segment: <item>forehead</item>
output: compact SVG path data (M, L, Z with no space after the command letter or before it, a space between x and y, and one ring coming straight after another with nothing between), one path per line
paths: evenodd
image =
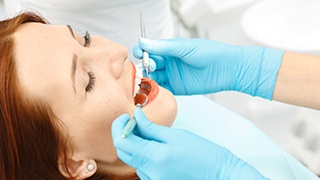
M37 23L28 23L21 25L14 35L15 48L14 51L18 77L24 89L30 93L42 96L48 96L55 87L59 86L63 86L64 81L61 81L68 70L69 66L67 60L72 59L72 47L73 39L67 27L65 26L55 26Z
M33 23L27 23L20 25L14 35L15 40L19 41L20 39L24 40L28 42L32 42L31 41L35 43L43 41L47 41L54 40L51 38L56 38L62 35L63 33L65 36L67 32L68 34L67 28L66 26L58 25L52 25L39 23L35 23L31 22Z
M66 48L64 52L62 47L68 47L68 43L70 43L70 38L71 36L66 26L54 26L45 24L35 23L27 23L20 26L17 31L14 35L15 47L15 56L18 61L22 60L32 62L45 62L45 58L50 58L56 54L59 56L63 55L63 53L71 50L70 48Z

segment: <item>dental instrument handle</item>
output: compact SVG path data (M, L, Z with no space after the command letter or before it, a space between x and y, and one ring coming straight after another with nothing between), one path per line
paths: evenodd
M148 52L143 50L143 62L142 62L144 70L145 70L144 77L149 78L149 54ZM146 38L145 26L143 16L141 12L140 14L140 20L141 36L142 38Z
M149 53L145 51L143 51L143 62L145 73L145 77L149 78L149 68L148 70L149 66Z
M132 131L136 125L136 121L135 118L132 117L127 123L122 132L122 133L121 137L124 138L126 138Z
M124 138L126 138L132 131L136 125L136 121L134 117L132 116L128 122L127 123L122 132L122 133L121 137ZM140 107L142 107L147 103L148 99L148 97L144 94L146 97L146 99L144 103L142 104L138 103L137 105L136 103L136 107L142 108Z

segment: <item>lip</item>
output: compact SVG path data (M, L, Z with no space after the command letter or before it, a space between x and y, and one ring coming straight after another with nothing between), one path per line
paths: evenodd
M134 97L134 89L136 74L136 68L134 64L130 61L129 62L131 63L132 67L132 97Z
M156 98L159 93L159 87L157 83L153 80L148 78L142 78L141 81L140 88L139 92L142 93L146 94L148 97L148 101L146 104L146 105L150 103ZM145 96L141 94L138 94L134 97L134 87L136 75L136 68L132 62L131 61L132 67L132 95L134 98L134 100L135 104L143 104L143 103L145 100Z

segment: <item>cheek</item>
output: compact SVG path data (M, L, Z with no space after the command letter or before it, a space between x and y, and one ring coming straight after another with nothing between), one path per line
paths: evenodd
M134 106L133 99L131 96L131 89L128 90L118 84L114 83L109 83L109 85L97 95L96 96L93 110L97 112L94 114L99 114L100 118L107 120L111 124L115 118L116 118L122 114L127 113L132 113L134 109Z
M128 105L128 101L123 98L117 98L116 94L119 95L119 92L112 95L114 96L106 97L98 102L96 107L92 106L92 111L91 122L85 126L89 129L86 130L87 134L81 140L85 138L87 143L91 145L91 152L95 155L97 159L102 159L109 163L113 163L118 161L116 151L113 145L112 137L111 132L111 126L113 121L123 113L129 113L132 111Z
M161 88L159 90L159 94L156 99L142 109L145 113L148 119L154 123L166 126L171 126L173 123L176 117L177 113L177 106L176 101L174 97L168 90Z

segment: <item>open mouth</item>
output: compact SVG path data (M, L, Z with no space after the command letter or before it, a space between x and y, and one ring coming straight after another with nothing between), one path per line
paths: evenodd
M136 69L132 62L133 68L133 96L135 105L139 105L138 104L142 105L146 105L152 102L157 96L159 92L159 87L157 83L151 79L142 77L142 71L138 69Z

